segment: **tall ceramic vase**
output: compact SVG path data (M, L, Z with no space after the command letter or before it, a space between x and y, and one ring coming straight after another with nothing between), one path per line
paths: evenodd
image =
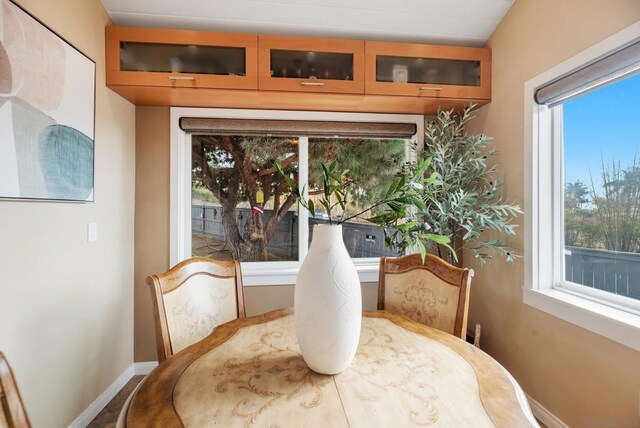
M306 363L313 371L324 374L336 374L346 369L354 358L359 341L362 313L361 289L358 274L342 239L342 225L315 225L312 242L298 275L295 288L294 313L296 332L302 355Z

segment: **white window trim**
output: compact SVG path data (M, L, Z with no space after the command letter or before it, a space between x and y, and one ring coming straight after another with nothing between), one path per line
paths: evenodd
M205 117L247 119L325 120L332 121L410 123L416 124L417 133L411 141L421 147L424 139L424 115L412 115L299 111L252 110L195 108L172 107L170 117L170 265L172 266L191 256L191 214L190 210L191 198L191 137L179 127L179 118L184 117ZM287 262L268 262L242 263L243 282L245 286L283 285L294 285L301 262L296 260ZM361 282L374 282L378 280L379 258L361 258L354 260ZM300 181L306 181L306 169L302 163L308 160L301 157ZM299 242L307 242L306 228L300 228ZM299 204L299 215L303 219L307 211ZM306 246L299 245L302 260L306 251ZM406 154L411 155L408 147Z
M600 58L620 47L640 39L640 23L636 23L613 35L525 83L524 92L525 107L524 112L525 214L525 282L523 292L523 300L526 304L634 349L640 350L640 312L636 311L635 302L630 303L629 299L621 297L617 306L617 297L607 293L607 305L598 299L604 296L603 292L579 287L559 280L562 276L558 261L564 256L557 250L560 246L552 245L554 252L544 242L562 242L562 209L552 209L562 203L562 179L554 176L561 168L560 162L562 145L557 143L554 150L552 142L554 134L561 135L562 108L549 109L534 102L534 93L537 88Z

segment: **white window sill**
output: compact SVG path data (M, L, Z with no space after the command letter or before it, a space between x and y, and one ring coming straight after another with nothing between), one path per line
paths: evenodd
M640 351L640 316L604 305L600 303L573 295L569 293L553 289L535 290L523 288L523 299L526 304L547 313L631 348Z
M301 263L286 263L288 264L266 262L268 263L241 263L243 282L243 286L262 286L285 285L294 285L296 281L297 276ZM379 271L379 259L356 259L354 261L361 283L368 282L377 282Z

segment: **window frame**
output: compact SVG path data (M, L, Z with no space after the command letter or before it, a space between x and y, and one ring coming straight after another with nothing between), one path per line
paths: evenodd
M545 72L526 82L524 89L524 105L525 225L525 278L523 290L523 300L526 304L634 349L640 350L640 303L628 298L566 281L563 274L564 240L563 178L562 105L551 108L535 103L534 96L536 89L607 55L623 46L640 39L640 23L636 23L609 37Z
M258 110L172 107L170 113L170 262L172 266L191 256L191 136L180 128L179 121L181 117L209 117L237 119L325 120L330 121L407 123L416 124L416 134L406 146L405 152L408 160L412 159L411 145L415 143L421 148L424 140L424 126L425 116L421 115L405 114L349 113L305 111ZM265 262L241 262L244 286L294 285L301 264L308 249L303 243L308 242L309 229L300 221L298 231L299 261ZM378 281L379 258L353 258L361 282L374 282ZM308 153L299 153L299 184L308 180ZM298 203L298 218L304 218L309 212ZM308 138L306 135L298 138Z

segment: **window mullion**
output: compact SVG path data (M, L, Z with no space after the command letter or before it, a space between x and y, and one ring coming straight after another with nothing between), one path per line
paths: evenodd
M183 144L178 147L177 157L180 168L183 172L179 177L177 185L177 197L181 202L179 207L177 227L182 227L182 231L178 233L178 253L172 261L172 265L191 257L192 241L191 231L192 227L191 212L191 206L192 172L191 168L192 160L192 136L189 134L183 134Z
M538 121L539 131L537 166L537 191L534 204L537 208L537 214L534 237L537 256L537 276L535 284L536 288L549 289L553 286L553 273L554 257L552 247L554 240L554 183L555 173L554 169L553 136L552 129L553 123L551 110L543 106L538 106Z
M552 172L552 199L553 215L552 220L553 246L552 250L553 256L553 270L552 287L556 287L560 282L564 280L564 245L565 241L564 234L564 162L563 149L564 145L563 136L563 111L562 104L551 109L552 117L552 137L551 144L553 169Z
M302 190L303 194L302 197L307 199L308 191L308 168L309 164L308 159L308 148L309 140L307 136L302 136L298 138L298 149L299 153L298 168L298 188ZM308 250L309 234L309 230L308 211L305 207L298 203L298 248L299 260L303 261L306 256Z

